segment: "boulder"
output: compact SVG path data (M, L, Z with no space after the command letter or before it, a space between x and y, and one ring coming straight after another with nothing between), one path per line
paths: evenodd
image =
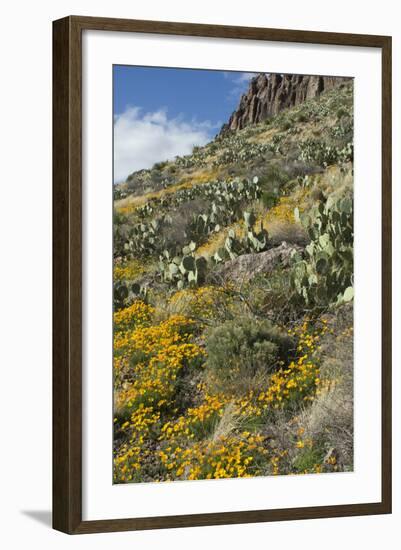
M245 254L225 263L214 272L214 277L223 281L247 282L258 275L270 272L280 265L286 267L289 265L291 256L293 251L302 251L301 247L292 244L290 245L283 241L279 246L260 253Z

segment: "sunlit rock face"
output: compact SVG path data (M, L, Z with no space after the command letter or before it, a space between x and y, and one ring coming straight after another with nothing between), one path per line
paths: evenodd
M308 99L316 97L323 92L339 85L349 79L345 77L307 76L303 75L279 74L266 74L262 73L251 79L248 91L242 95L238 107L232 114L228 122L222 126L221 133L238 130L248 125L261 122L277 114L283 109L297 105Z

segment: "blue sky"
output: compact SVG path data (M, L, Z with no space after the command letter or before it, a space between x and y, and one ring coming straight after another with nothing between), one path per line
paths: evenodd
M114 182L124 181L131 171L150 167L156 162L189 153L194 145L202 145L210 141L237 106L240 96L247 88L252 74L248 73L186 69L125 66L114 66L113 72L114 120Z

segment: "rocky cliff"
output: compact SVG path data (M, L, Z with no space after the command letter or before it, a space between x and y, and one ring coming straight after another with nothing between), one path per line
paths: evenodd
M260 73L250 81L249 89L241 98L237 110L233 112L228 122L223 125L220 134L232 130L238 130L248 125L260 122L275 115L283 109L294 106L306 100L317 96L324 91L332 88L350 79L343 77L335 77L283 74L268 74Z

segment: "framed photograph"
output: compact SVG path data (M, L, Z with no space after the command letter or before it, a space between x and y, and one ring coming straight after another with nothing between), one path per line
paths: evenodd
M379 36L82 17L71 16L53 23L53 296L54 300L53 425L53 528L71 534L391 513L391 37Z

